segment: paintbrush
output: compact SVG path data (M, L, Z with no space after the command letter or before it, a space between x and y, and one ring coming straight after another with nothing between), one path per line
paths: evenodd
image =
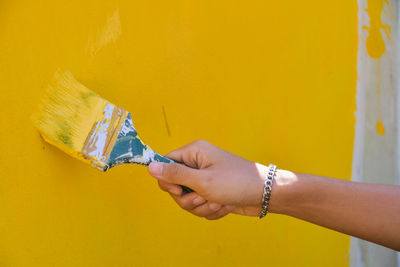
M126 163L133 163L147 166L152 162L178 163L173 160L161 155L150 148L139 136L134 126L131 113L109 102L77 81L69 71L62 72L58 71L54 76L39 107L39 111L31 118L44 140L62 150L71 156L90 164L103 172L115 166ZM186 187L182 186L185 191L193 191Z

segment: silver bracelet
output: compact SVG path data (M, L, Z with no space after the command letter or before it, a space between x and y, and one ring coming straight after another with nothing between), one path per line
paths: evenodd
M261 219L266 216L266 215L268 212L270 197L271 197L272 185L276 171L276 165L270 164L269 167L268 173L266 179L264 183L264 190L262 200L262 209L260 213L259 218Z

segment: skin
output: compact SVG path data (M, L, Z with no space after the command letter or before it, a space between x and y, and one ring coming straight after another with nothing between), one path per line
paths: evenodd
M380 185L354 182L313 175L295 173L283 170L277 170L272 189L269 212L287 215L382 245L400 252L400 186ZM268 167L245 159L217 147L201 139L169 153L167 156L184 164L151 163L148 169L150 174L158 179L159 187L170 194L180 207L197 216L212 220L220 219L230 213L234 213L248 216L258 216L261 210L261 202L266 174ZM179 185L184 185L192 188L195 192L185 194Z

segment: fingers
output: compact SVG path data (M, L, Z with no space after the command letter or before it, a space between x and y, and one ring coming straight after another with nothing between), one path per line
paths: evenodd
M178 162L184 163L188 166L194 168L196 168L196 166L193 162L193 161L188 160L189 156L187 156L188 151L190 150L189 145L187 145L172 151L165 155L165 156L174 160Z
M233 211L233 207L210 202L200 196L201 195L207 198L210 194L209 189L215 187L214 178L214 169L211 168L218 159L225 159L231 156L228 152L218 148L205 141L200 140L191 143L168 154L166 156L177 161L185 164L177 164L154 162L150 164L148 170L151 175L158 179L160 188L165 191L170 193L179 206L197 216L213 220L221 218ZM189 193L185 193L179 185L184 185L196 191ZM217 200L218 196L213 198Z
M212 162L208 158L205 151L207 151L213 146L209 143L205 141L200 140L191 143L170 153L166 156L180 162L182 162L186 165L180 164L174 164L155 162L150 163L148 170L152 176L167 183L184 185L193 189L201 189L203 182L208 177L203 177L208 173L198 170L212 166ZM175 188L174 193L180 193Z
M203 217L209 220L216 220L221 218L229 214L235 208L232 206L225 206L215 203L207 202L199 206L194 209L189 211L190 212L195 215L201 217Z
M208 202L188 211L195 215L199 217L206 217L211 215L219 211L222 207L220 204Z
M182 209L189 211L190 211L202 205L207 202L207 201L196 193L195 192L191 192L180 196L172 195L171 194L172 197Z
M202 140L197 140L186 145L167 154L166 156L179 162L181 162L188 166L192 168L199 169L205 168L211 165L212 161L210 157L212 154L210 150L214 146L206 141Z
M199 170L191 168L181 164L173 164L168 163L152 162L148 168L149 173L154 177L158 179L167 183L178 184L184 185L194 189L198 188L198 183L202 180L199 177Z
M161 189L173 195L177 195L178 196L182 195L183 191L181 186L174 184L169 183L159 180L158 179L158 183L160 188Z
M167 183L163 181L159 181L159 187L164 191L168 192L181 208L188 211L193 214L200 217L204 217L209 220L216 220L221 218L227 215L232 212L236 208L233 206L221 206L220 204L214 203L209 202L200 196L195 192L184 194L182 188L178 185Z
M216 220L226 216L227 215L232 212L235 208L234 206L223 206L221 209L216 212L211 214L211 215L206 216L205 218L209 220Z
M196 193L192 191L192 193L185 194L181 196L171 195L180 207L185 210L199 217L205 217L206 219L213 220L219 219L229 214L235 208L232 206L223 206L219 204L210 202L207 201Z

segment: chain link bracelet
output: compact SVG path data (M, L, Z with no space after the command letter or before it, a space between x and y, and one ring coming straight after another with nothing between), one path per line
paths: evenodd
M266 216L267 212L268 213L270 197L271 197L272 185L275 176L276 170L276 165L270 164L269 167L268 173L266 179L264 183L264 190L262 200L262 209L260 213L259 218L261 219Z

